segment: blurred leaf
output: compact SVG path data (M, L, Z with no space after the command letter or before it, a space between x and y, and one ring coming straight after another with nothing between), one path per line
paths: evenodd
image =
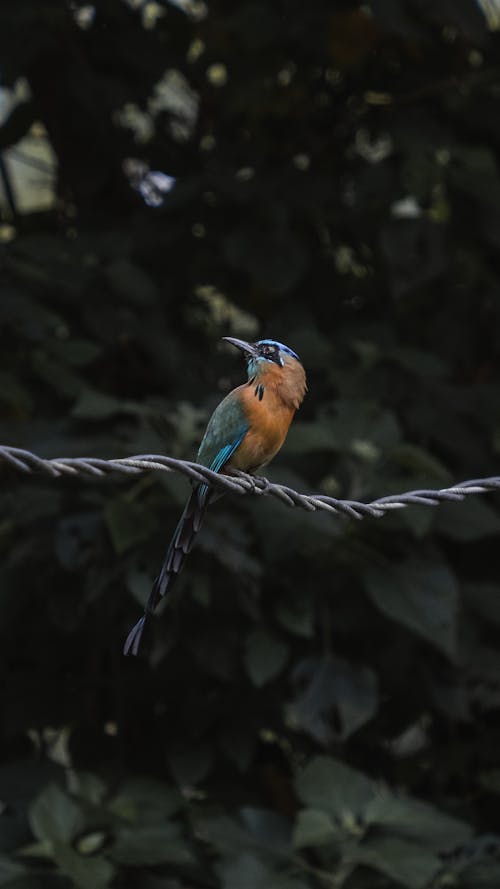
M436 531L451 539L461 541L478 540L489 535L497 535L500 531L500 516L488 502L476 496L467 498L464 502L456 503L441 503L435 523Z
M289 718L295 728L306 732L322 744L327 745L337 736L343 739L347 738L375 714L378 701L376 677L371 670L350 664L341 658L309 658L299 662L294 671L293 678L301 690L289 709Z
M339 761L325 756L315 756L298 775L295 783L298 796L302 802L312 809L318 809L335 817L342 818L349 814L355 816L362 813L370 800L376 792L376 785L364 775Z
M409 889L425 889L441 867L441 861L436 855L419 845L393 837L376 837L365 842L357 849L356 856L358 860L373 867Z
M33 369L37 376L56 391L60 395L70 399L76 397L81 391L83 387L83 383L79 375L69 369L62 363L54 359L40 349L33 353L32 361Z
M314 613L311 598L300 595L294 596L292 590L286 590L286 597L280 600L276 603L275 610L276 617L280 625L291 633L302 637L309 638L313 635L314 629Z
M173 774L179 785L184 786L195 786L205 779L211 770L213 763L213 758L211 750L207 745L199 745L177 751L172 751L169 758L170 766Z
M51 352L55 357L71 366L78 367L82 367L86 366L102 354L102 347L94 342L87 340L70 340L55 341L51 343Z
M369 802L364 814L365 822L415 841L423 842L428 848L438 851L450 850L469 840L472 834L470 826L464 822L450 816L423 802L389 794L379 793Z
M71 842L74 837L83 827L84 822L82 812L72 798L55 784L49 784L36 799L30 810L30 823L36 838L53 843L66 841Z
M277 812L251 806L247 806L240 810L241 821L255 840L264 848L268 849L273 855L286 857L290 851L290 824L287 818Z
M487 583L476 582L472 583L467 583L462 586L466 602L475 613L481 616L484 620L497 626L500 626L500 589L497 583Z
M72 880L73 885L79 889L107 889L116 872L111 863L100 857L91 858L80 855L69 846L57 841L54 845L54 858L61 872Z
M122 257L111 262L107 267L106 276L111 289L117 296L134 305L145 306L152 306L158 298L158 291L152 279L139 267L128 258Z
M330 816L324 812L313 809L303 809L298 814L293 836L293 843L295 847L299 848L307 846L319 846L327 844L331 844L338 834L338 829Z
M297 422L293 424L287 444L287 451L298 453L319 450L333 451L338 449L351 451L353 447L362 443L377 445L385 449L396 446L400 437L398 424L394 415L388 411L382 411L375 403L353 403L349 401L338 400L336 404L336 418L324 418L311 422Z
M128 414L137 415L143 412L140 406L128 400L120 399L103 392L94 389L88 386L80 388L79 396L74 405L71 412L72 416L76 419L85 420L103 420L119 414Z
M0 886L9 889L21 889L23 879L29 874L29 870L24 865L20 864L4 855L0 855Z
M109 503L105 509L105 520L116 552L120 555L132 546L148 538L153 534L155 529L153 517L139 502L127 500L123 497Z
M208 814L197 822L197 830L200 837L206 842L212 844L220 855L227 856L236 856L248 849L249 843L248 832L244 830L240 823L236 818L218 814L212 815Z
M222 879L222 889L264 889L307 889L307 884L298 879L276 871L271 868L254 854L247 852L219 866L218 870Z
M84 566L92 552L92 548L102 527L100 516L93 511L72 515L68 515L59 522L55 542L55 553L61 565L70 570L76 570Z
M499 885L500 875L500 862L496 861L486 861L473 864L464 870L460 876L462 884L466 889L495 889Z
M150 778L131 778L122 784L118 792L108 804L111 811L128 821L134 821L144 824L154 823L163 820L176 812L181 806L182 802L177 790L161 781Z
M422 554L420 558L414 554L395 564L388 563L383 567L379 565L368 566L363 571L364 580L367 591L377 607L386 615L417 633L453 659L456 654L456 647L458 592L456 581L447 564L436 557Z
M400 436L399 426L395 415L390 411L381 409L378 404L369 402L361 403L344 400L337 400L336 405L336 418L329 423L332 445L350 450L354 442L369 442L385 449L393 447L399 442Z
M442 463L426 450L418 446L407 443L401 443L391 452L390 456L402 466L412 471L416 474L420 474L439 483L450 483L450 474L446 467Z
M453 186L465 194L483 203L497 206L500 198L500 177L496 158L491 150L485 147L473 147L467 146L455 151L449 175Z
M288 646L265 629L256 629L250 633L246 640L244 658L246 669L254 685L259 687L276 677L285 665L288 654Z
M236 766L241 772L246 772L250 764L255 753L256 740L243 723L239 723L234 726L230 724L227 725L225 730L220 737L220 746L225 754Z
M2 122L0 129L0 147L2 151L20 141L26 135L33 123L34 119L34 110L31 101L21 101L13 107L13 108Z
M298 283L306 267L307 261L303 243L293 234L285 228L278 228L266 230L250 229L246 227L235 231L224 238L224 251L228 262L236 268L244 271L253 278L258 285L280 295L287 292Z
M421 506L413 505L398 511L397 518L412 531L416 538L420 539L426 536L434 526L435 518L433 509L428 506Z
M500 794L500 768L496 768L483 771L479 776L479 783L487 793Z
M186 866L193 863L193 857L191 851L183 841L180 829L177 825L167 823L160 825L136 826L132 828L123 828L119 831L117 840L110 852L110 856L115 863L132 866L138 866L142 865L153 866L168 863L179 866Z
M406 345L403 347L395 347L390 350L386 357L410 372L418 376L427 377L445 377L447 373L447 366L445 362L436 355L428 353L416 348Z
M81 834L78 838L75 844L75 851L79 853L82 857L98 855L108 843L109 837L107 832L100 830L98 831L91 831L85 834Z
M127 589L131 592L138 604L144 607L151 590L153 582L153 578L149 573L131 570L126 577L126 581Z
M17 414L25 414L31 411L32 407L32 399L27 388L11 374L0 372L0 403L11 409Z

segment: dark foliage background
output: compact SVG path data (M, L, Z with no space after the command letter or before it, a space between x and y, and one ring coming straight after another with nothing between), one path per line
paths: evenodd
M225 392L244 377L241 359L218 345L221 335L272 335L299 351L309 374L309 394L270 476L300 488L361 499L497 473L500 442L498 370L500 322L500 40L474 0L376 0L363 6L326 0L247 0L176 6L103 0L92 7L57 0L18 0L0 10L0 64L4 88L25 77L30 94L0 126L0 150L10 149L36 123L44 126L58 162L55 210L15 216L15 192L0 228L0 440L48 456L123 456L151 451L192 458L209 413ZM499 503L493 496L356 523L293 511L271 501L229 497L214 507L170 604L157 619L150 652L143 661L123 660L123 637L138 616L189 488L185 480L164 475L102 482L25 478L2 467L0 497L0 659L1 665L0 886L25 889L77 886L81 889L392 889L496 889L500 884L500 692ZM161 199L146 171L165 171L177 182Z

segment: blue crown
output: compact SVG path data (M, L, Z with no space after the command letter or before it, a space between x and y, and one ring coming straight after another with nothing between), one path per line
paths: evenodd
M270 339L265 339L257 342L255 346L266 345L272 345L278 347L279 350L291 356L300 362L299 356L291 349L287 346L277 341Z

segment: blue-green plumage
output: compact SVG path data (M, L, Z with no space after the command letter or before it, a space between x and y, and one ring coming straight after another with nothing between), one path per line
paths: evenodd
M290 422L306 391L305 375L299 358L290 348L274 340L262 340L253 344L232 338L224 338L245 353L247 361L248 383L235 389L225 397L212 414L198 451L197 462L216 472L222 472L227 465L250 472L264 466L277 453L285 438ZM206 509L221 494L204 483L198 483L193 489L167 550L160 572L153 585L143 616L129 633L124 648L124 654L137 655L144 629L160 598L166 595L179 572L201 526Z
M201 526L206 509L210 502L219 495L206 484L202 483L196 486L190 496L167 550L160 572L153 585L143 616L129 633L124 648L124 654L137 654L144 629L159 600L166 595L179 572ZM197 462L210 468L215 472L219 472L229 460L242 441L248 429L248 425L241 404L231 392L217 407L211 417L198 451Z

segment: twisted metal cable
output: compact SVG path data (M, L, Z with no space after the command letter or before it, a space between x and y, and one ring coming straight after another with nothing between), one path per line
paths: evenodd
M500 490L500 477L495 476L487 478L468 480L446 488L436 490L423 489L382 497L368 503L352 500L341 500L322 494L302 494L287 486L271 482L265 478L234 471L229 475L219 474L197 463L160 455L139 455L128 458L109 460L94 458L66 458L44 459L26 450L0 445L0 461L24 473L42 472L54 477L83 475L88 477L101 478L116 472L132 476L155 470L181 473L196 482L206 482L222 491L230 491L234 493L272 496L289 506L297 506L308 511L321 510L355 519L367 517L381 517L389 511L415 505L435 506L445 501L461 501L468 495L479 494Z

